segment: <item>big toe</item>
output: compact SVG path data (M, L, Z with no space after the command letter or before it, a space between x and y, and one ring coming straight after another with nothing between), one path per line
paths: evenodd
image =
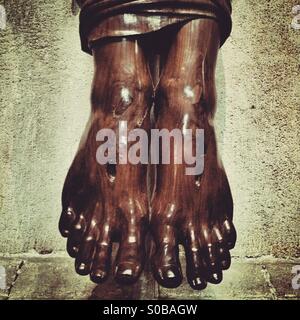
M138 279L141 273L141 268L142 270L140 263L136 262L131 262L125 261L123 262L118 264L115 274L115 279L118 283L122 284L127 285L135 283Z
M129 237L127 240L123 240L120 245L117 256L116 261L115 279L118 283L123 284L132 284L136 282L140 276L141 272L142 272L143 266L145 259L145 252L144 237L139 237L135 236L137 237L132 237L131 241L129 241ZM133 238L137 241L132 241Z
M179 260L179 256L178 249L167 245L162 246L164 247L159 248L157 252L152 259L152 268L154 277L159 284L164 287L169 288L175 288L179 286L182 282L182 273Z
M157 282L162 286L168 288L175 288L179 286L182 282L182 276L180 268L176 265L166 265L168 266L163 266L157 267L155 271L154 269L154 274Z

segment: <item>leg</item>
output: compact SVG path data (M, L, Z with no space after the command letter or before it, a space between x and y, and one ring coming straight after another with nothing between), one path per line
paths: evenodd
M80 147L67 176L63 190L62 201L63 209L59 225L62 235L68 237L67 246L68 253L76 259L75 264L78 273L85 275L90 273L91 279L98 283L106 280L111 264L111 254L112 242L116 241L120 243L117 255L115 275L117 281L131 283L137 280L141 272L145 258L144 240L145 230L148 219L148 209L146 187L146 166L140 164L136 165L126 164L99 164L96 159L96 154L99 144L96 140L97 133L100 129L107 128L111 129L117 133L119 121L127 121L128 131L138 127L149 131L149 111L152 101L152 85L144 55L137 41L122 39L117 41L107 43L95 48L93 52L95 64L95 72L92 91L92 111L86 132L83 136ZM117 160L119 151L117 147Z
M216 100L214 75L219 43L219 32L217 22L207 19L198 19L185 24L178 32L171 46L156 94L156 108L159 112L156 123L156 128L165 128L169 130L176 128L200 129L204 129L205 139L205 158L204 171L201 176L189 176L185 174L185 164L175 164L171 161L171 165L158 165L156 189L151 207L151 230L156 243L156 250L152 258L154 276L161 285L168 287L176 287L182 282L181 270L178 255L178 244L182 244L185 249L187 265L187 278L192 288L202 290L206 285L206 281L217 283L221 281L222 275L222 269L228 268L230 263L229 249L234 246L235 238L235 233L232 221L233 205L230 189L224 169L218 156L213 122Z

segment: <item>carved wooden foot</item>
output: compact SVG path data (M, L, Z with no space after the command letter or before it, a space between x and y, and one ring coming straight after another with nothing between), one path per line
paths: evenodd
M222 281L222 271L230 267L230 257L229 250L235 246L236 234L232 222L233 204L229 186L225 172L218 157L213 121L216 101L214 75L219 42L219 33L217 24L213 21L204 19L191 21L180 29L170 49L168 56L156 94L156 127L169 129L180 128L184 136L185 129L204 129L205 139L205 150L204 171L202 175L190 176L185 174L185 164L180 164L158 165L157 170L157 181L156 188L151 206L151 231L156 245L156 249L152 257L152 267L154 276L158 283L165 287L171 288L179 286L182 281L182 273L178 253L178 245L182 244L185 248L186 258L186 273L189 284L193 289L201 290L206 287L207 282L218 283Z
M71 257L75 258L76 271L82 275L90 274L91 279L98 284L106 279L111 267L111 259L112 243L115 241L119 243L114 272L116 280L121 283L132 283L136 281L141 273L146 259L145 254L145 236L147 231L148 217L148 209L146 183L146 173L147 169L146 165L116 164L100 165L96 159L96 153L100 143L95 140L99 129L108 128L116 132L120 121L127 121L128 129L141 128L149 131L149 111L152 101L152 84L146 65L144 56L137 42L125 40L112 42L94 49L95 71L92 93L92 110L89 122L78 152L68 173L63 190L62 199L63 210L61 216L59 226L62 235L68 237L67 244L67 250Z
M182 244L185 248L187 267L186 272L188 281L192 288L198 290L205 289L207 282L218 283L222 281L222 271L230 267L230 250L235 246L236 234L232 221L233 209L232 198L225 171L218 156L213 121L216 101L214 75L219 43L219 32L217 23L210 19L198 19L190 22L181 27L172 40L172 44L163 55L163 68L159 83L154 92L147 62L139 41L127 38L110 42L94 48L95 72L92 93L92 108L91 117L77 154L67 176L62 197L63 210L60 221L60 230L63 236L68 237L67 248L70 255L75 258L75 266L78 274L89 275L93 281L99 283L106 279L111 268L111 250L113 242L118 242L119 246L114 273L116 280L121 283L134 283L140 275L147 257L145 255L145 235L150 230L155 244L155 251L151 258L153 274L158 283L166 287L177 287L182 282L182 273L178 255L178 245ZM146 173L147 169L145 165L123 164L99 164L96 159L96 154L99 143L95 140L99 129L110 129L117 133L120 121L127 121L128 130L140 128L150 131L150 120L149 111L155 93L155 104L156 128L170 130L179 127L184 137L186 129L203 129L205 136L204 172L198 175L186 175L186 164L174 164L174 153L171 157L171 164L157 166L157 181L151 204L151 216L148 215ZM195 136L192 143L195 148Z

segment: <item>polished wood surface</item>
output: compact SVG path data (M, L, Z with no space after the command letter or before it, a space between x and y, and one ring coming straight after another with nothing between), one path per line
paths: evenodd
M99 283L105 280L111 270L111 250L113 241L120 243L113 273L116 280L123 284L134 283L139 277L148 258L151 262L153 274L158 283L168 288L177 287L182 282L182 272L178 256L178 247L181 243L185 249L187 265L187 279L193 289L203 290L208 282L219 283L222 279L222 271L230 267L230 251L236 242L236 233L232 222L233 202L226 174L218 155L213 120L216 107L215 68L220 39L217 23L210 19L197 19L160 33L153 33L150 37L120 38L100 44L93 48L95 71L91 97L92 105L91 116L77 154L67 176L62 197L63 210L59 225L61 234L67 238L67 249L70 255L76 259L76 271L80 274L89 274L92 280ZM154 168L156 179L150 179L153 193L149 204L147 196L147 166L126 164L99 165L95 159L98 143L95 139L98 129L109 128L117 132L120 120L128 121L128 129L142 128L148 131L152 128L181 129L184 136L184 128L205 130L205 162L203 175L188 177L185 173L186 164L161 164ZM150 258L146 255L145 240L148 233L152 238L155 245ZM150 122L150 108L154 104L155 123ZM160 73L154 67L158 55L160 62ZM162 44L151 50L154 38ZM161 43L162 38L167 39Z
M185 174L185 164L180 164L158 165L157 170L157 180L155 192L151 206L151 229L156 245L156 250L152 258L154 276L161 285L168 287L177 287L183 279L178 256L178 244L182 244L185 249L187 264L187 278L191 286L195 289L202 289L206 286L206 282L219 283L222 279L222 269L227 269L230 264L230 257L229 250L234 246L235 238L235 232L232 223L233 204L229 186L224 169L218 156L213 121L216 105L215 68L219 44L219 35L217 23L207 19L192 21L184 25L177 33L171 44L156 92L156 128L166 128L170 130L174 128L181 128L184 136L183 128L194 129L204 129L205 139L205 148L204 171L201 176L190 176Z
M170 24L182 21L187 21L192 19L208 17L215 18L218 22L220 29L220 39L221 45L225 42L231 31L231 0L178 0L174 1L170 0L80 0L78 2L81 7L80 20L80 32L82 49L88 53L91 53L91 42L106 36L141 34L156 31ZM128 24L125 17L129 15L133 15L136 21Z
M128 130L139 128L149 130L149 112L152 102L152 85L144 55L137 41L129 41L125 40L109 43L94 50L95 72L92 90L92 112L88 126L77 155L69 171L64 187L62 200L63 204L63 212L60 224L60 229L63 235L68 236L67 248L70 255L76 258L76 271L81 274L91 274L92 280L98 282L105 280L110 270L111 247L114 240L120 242L116 265L116 276L119 281L128 283L136 280L139 276L146 260L144 244L148 219L148 210L147 193L145 180L147 168L145 165L99 165L96 160L96 153L98 146L96 139L97 131L103 128L109 128L116 131L120 121L124 120L128 121ZM123 95L125 89L126 95Z

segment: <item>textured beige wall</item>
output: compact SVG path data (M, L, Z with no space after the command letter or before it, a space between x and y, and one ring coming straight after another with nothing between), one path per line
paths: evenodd
M20 253L34 249L40 252L64 250L65 242L56 230L60 212L60 193L67 170L73 157L89 114L89 93L93 69L92 58L81 52L78 33L78 17L72 17L70 10L70 0L5 0L0 0L7 10L8 21L6 30L0 30L0 165L0 253ZM216 117L220 148L230 181L235 202L235 221L239 236L234 256L258 256L271 254L282 257L299 256L299 195L300 191L299 162L300 153L299 142L299 57L300 33L290 28L292 7L297 2L289 0L261 1L238 0L233 2L233 33L220 52L218 68L218 82L219 108Z

